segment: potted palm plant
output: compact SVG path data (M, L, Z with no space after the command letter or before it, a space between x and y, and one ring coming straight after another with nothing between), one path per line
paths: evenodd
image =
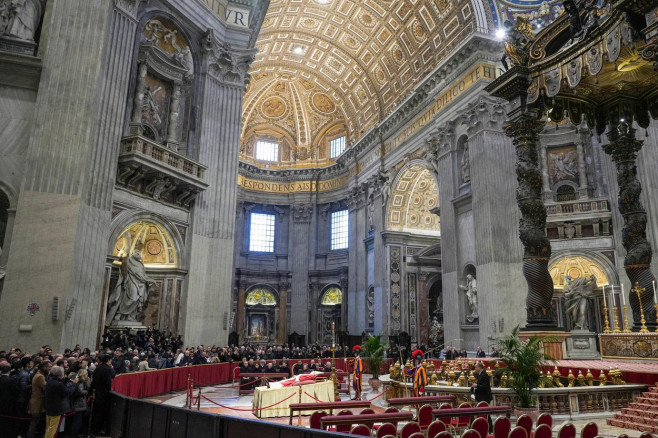
M381 341L381 335L372 336L368 334L368 338L363 345L363 356L367 361L370 373L372 374L372 378L368 381L370 385L376 393L381 386L381 382L379 379L380 370L383 360L384 347Z
M517 395L517 402L514 413L517 417L522 414L528 414L536 420L539 410L536 404L537 398L532 392L540 386L541 379L540 370L550 362L555 363L554 359L545 353L544 343L559 342L558 338L551 336L539 336L535 335L523 340L519 337L519 326L512 330L511 334L498 340L499 354L499 362L501 366L496 371L497 376L507 376L507 386Z

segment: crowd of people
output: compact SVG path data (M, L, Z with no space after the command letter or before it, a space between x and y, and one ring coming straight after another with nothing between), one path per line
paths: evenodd
M185 348L182 336L150 329L132 334L127 330L114 332L107 330L102 337L100 348L94 351L78 345L61 353L55 352L46 344L36 353L26 352L17 347L0 353L0 429L6 437L54 437L56 431L60 431L59 437L76 437L90 433L101 434L108 431L109 396L113 379L117 374L182 366L227 362L239 363L240 373L284 373L290 376L315 371L331 372L332 347L325 345L313 345L302 347L294 345L234 345L223 347L202 345ZM408 359L408 348L393 346L386 352L388 357ZM352 356L351 350L345 345L336 345L336 358ZM451 359L467 355L451 348L441 352L441 356ZM484 358L484 352L479 348L475 356ZM300 359L312 359L307 365ZM253 380L243 379L244 384Z

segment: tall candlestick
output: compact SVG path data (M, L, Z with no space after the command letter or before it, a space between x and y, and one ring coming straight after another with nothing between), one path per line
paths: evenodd
M658 303L658 296L656 292L656 282L655 280L651 283L653 283L654 299L654 301L657 305Z
M607 307L605 291L605 286L603 286L603 301L604 307Z
M622 307L625 306L624 287L622 283L621 285L621 301Z

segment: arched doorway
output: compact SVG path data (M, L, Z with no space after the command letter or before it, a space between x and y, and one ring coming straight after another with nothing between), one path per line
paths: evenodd
M137 220L122 228L115 236L108 259L109 280L105 300L111 295L117 285L122 257L133 256L137 250L140 254L145 273L153 282L148 289L148 295L138 321L141 326L150 327L175 334L179 333L180 314L184 280L186 273L181 267L180 243L176 241L170 230L162 224L152 220ZM112 321L105 321L105 325L110 325ZM130 242L130 246L126 248L126 242Z
M278 293L268 286L260 285L256 285L249 289L246 294L245 300L246 324L243 335L243 338L253 343L262 343L275 342L277 329L276 324L278 320Z
M343 298L343 294L340 288L334 284L325 288L320 297L320 301L318 307L318 343L330 345L336 340L332 336L332 323L334 323L336 337L339 336L337 332L341 326L341 310Z

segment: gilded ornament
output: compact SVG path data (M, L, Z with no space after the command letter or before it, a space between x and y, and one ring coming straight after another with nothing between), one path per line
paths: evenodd
M266 117L273 118L278 118L284 115L286 111L286 104L284 100L280 97L274 96L264 101L261 107L262 112Z
M519 65L522 66L527 66L529 59L529 45L534 39L534 33L531 24L524 18L517 16L515 24L506 20L504 25L508 32L505 41L505 53L501 60L505 70L509 70L508 59L513 66Z
M320 93L316 93L312 98L313 105L319 112L327 114L333 113L335 111L336 107L330 98L324 94Z

